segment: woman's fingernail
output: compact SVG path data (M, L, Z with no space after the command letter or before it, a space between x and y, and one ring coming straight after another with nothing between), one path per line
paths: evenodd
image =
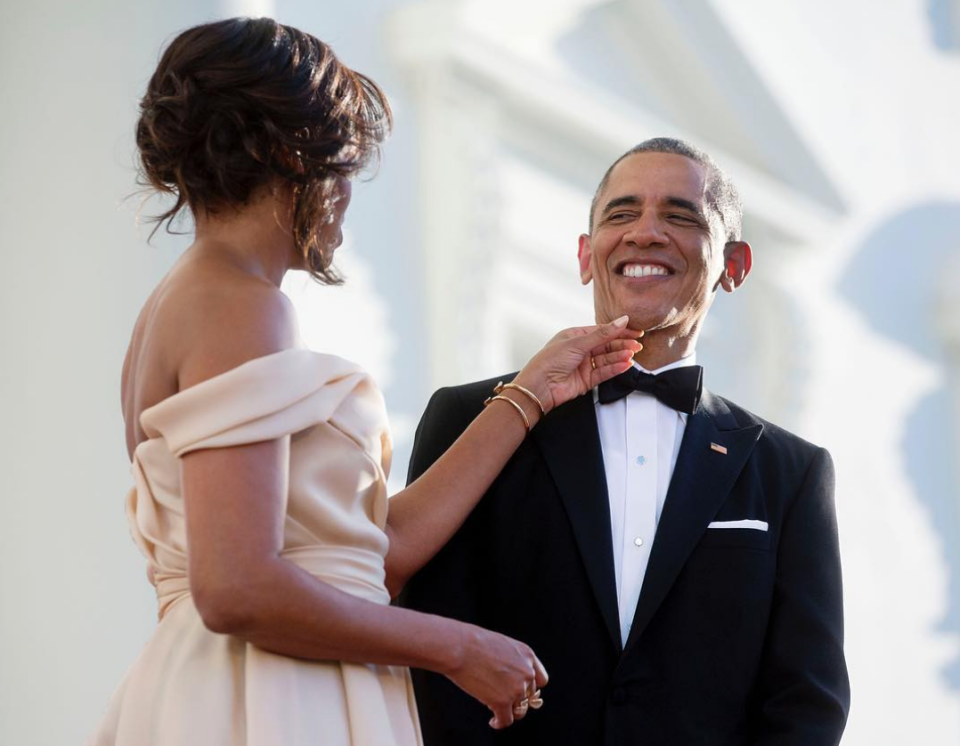
M645 332L644 330L641 330L638 337L638 340L644 336Z
M629 320L629 315L623 315L617 319L612 322L615 326L622 328L626 326Z

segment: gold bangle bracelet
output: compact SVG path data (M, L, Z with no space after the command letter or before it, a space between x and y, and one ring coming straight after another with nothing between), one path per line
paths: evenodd
M523 409L519 404L508 397L500 395L496 395L484 401L484 407L495 401L500 400L507 402L516 409L523 421L527 434L529 434L531 427L527 416Z
M499 394L505 389L514 389L525 395L535 403L539 409L542 417L545 417L546 413L544 408L541 402L537 396L527 389L515 383L506 383L500 382L494 390L494 394Z

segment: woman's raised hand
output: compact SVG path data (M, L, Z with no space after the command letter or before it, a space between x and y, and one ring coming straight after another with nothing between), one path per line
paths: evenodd
M530 390L538 396L546 412L586 392L603 382L630 369L634 355L643 348L638 339L644 332L627 329L628 316L624 316L612 322L597 326L576 327L563 330L553 337L527 364L514 379L514 383Z

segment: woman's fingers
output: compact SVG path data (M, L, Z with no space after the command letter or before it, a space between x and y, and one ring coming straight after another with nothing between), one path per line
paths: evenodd
M494 713L494 716L489 723L492 728L499 730L511 726L514 721L514 717L512 709L512 703L491 708Z
M490 727L497 730L503 729L524 718L534 706L538 709L542 704L540 689L548 683L549 678L543 664L531 651L533 671L528 676L522 694L517 689L514 693L516 698L508 703L498 703L488 705L494 716L489 721Z
M549 678L546 669L538 658L534 658L536 688L539 689L544 687L548 684Z
M577 337L573 343L581 352L595 355L599 352L613 352L630 347L636 352L642 349L641 339L644 332L627 328L617 329L611 329L611 324L591 328L591 331L586 331L589 327L580 329L586 332Z
M592 327L582 327L573 331L578 335L572 338L572 344L578 349L585 353L604 343L614 339L628 336L626 326L629 321L629 317L625 315L609 323Z
M590 355L595 357L605 353L613 353L625 350L630 350L633 355L639 352L643 349L643 344L634 337L617 339L606 342L598 346L590 351Z
M527 714L529 710L529 699L525 699L520 702L513 705L512 709L512 713L515 721L522 720Z
M589 359L589 384L591 388L626 371L631 367L634 355L644 347L634 339L623 339L610 342L595 349Z
M612 365L616 365L625 361L632 361L634 353L631 349L627 348L619 351L599 354L591 356L591 371L598 371Z
M562 330L531 361L518 375L516 381L535 393L547 412L604 381L626 370L632 357L644 348L637 340L643 335L643 331L628 329L629 317L623 316L612 322L596 326L574 327Z
M590 388L596 387L601 383L623 373L632 366L633 354L630 350L623 350L618 352L606 353L602 355L593 357L590 362L590 370L589 374Z
M632 348L635 352L639 352L643 347L642 343L643 331L637 331L629 329L624 329L621 336L611 340L607 340L591 350L591 355L613 352L628 348Z

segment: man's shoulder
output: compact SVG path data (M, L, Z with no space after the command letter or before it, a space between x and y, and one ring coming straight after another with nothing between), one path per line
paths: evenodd
M459 385L439 388L432 395L417 426L408 482L417 477L447 449L462 433L483 409L484 401L490 396L498 382L512 380L516 372L500 377Z
M783 452L795 454L802 460L807 462L824 449L787 429L768 420L724 397L710 391L709 395L714 401L714 408L721 410L725 408L736 423L736 427L744 428L758 426L762 428L757 447L763 452Z
M502 382L511 382L518 372L513 372L478 381L440 388L433 395L433 399L456 400L460 406L469 409L482 408L484 402L492 393L495 386Z

